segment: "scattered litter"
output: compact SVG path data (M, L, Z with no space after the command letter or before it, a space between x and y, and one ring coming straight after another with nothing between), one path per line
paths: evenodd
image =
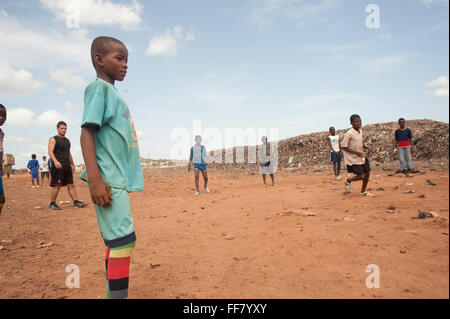
M406 194L414 194L417 192L410 190L406 192L403 193Z
M42 210L42 207L40 206L35 206L34 209L37 210Z
M35 247L37 248L41 248L48 247L54 244L52 243L54 242L51 242L46 244L45 245L42 241L41 244Z
M160 264L154 264L150 263L151 268L153 269L157 268L161 266Z
M406 183L407 186L413 186L415 184L411 183Z
M238 261L246 260L249 258L247 257L233 257L233 260Z
M234 235L232 234L228 234L223 237L227 240L231 240L234 239Z
M305 217L309 217L316 216L316 214L311 212L304 212L302 215Z
M379 191L385 191L385 189L383 188L379 188L375 190Z
M417 197L421 198L423 198L427 197L423 194Z
M434 217L431 213L425 212L419 210L418 212L418 216L416 217L412 217L412 219L421 219L432 218Z
M396 207L391 205L391 206L388 207L388 210L396 210Z
M432 186L436 186L437 185L430 180L428 178L426 181L427 184Z
M401 255L402 254L404 254L408 251L404 250L400 250Z
M68 201L61 201L58 203L63 204L69 204L72 202Z

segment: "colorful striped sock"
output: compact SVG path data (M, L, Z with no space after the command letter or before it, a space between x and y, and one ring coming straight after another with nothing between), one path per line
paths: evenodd
M131 255L136 243L135 241L126 245L115 248L107 248L105 263L106 273L106 299L125 299L128 297L129 275L129 271Z

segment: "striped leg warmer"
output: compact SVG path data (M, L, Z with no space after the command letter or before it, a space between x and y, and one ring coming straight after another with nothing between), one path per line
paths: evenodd
M105 263L106 271L106 299L125 299L128 297L129 275L129 271L131 255L136 243L135 241L126 245L115 248L107 248Z

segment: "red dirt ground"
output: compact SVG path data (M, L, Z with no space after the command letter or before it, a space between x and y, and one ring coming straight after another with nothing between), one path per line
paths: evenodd
M138 241L132 259L129 298L449 298L449 173L447 169L438 171L424 170L425 174L407 178L380 170L374 170L369 186L376 197L371 198L359 196L359 182L351 195L343 195L343 182L335 182L328 172L299 175L294 172L278 172L276 187L263 188L258 174L210 171L210 193L194 197L193 175L175 170L145 170L145 192L130 194ZM86 209L75 209L66 204L61 212L48 212L49 187L31 189L28 175L4 179L7 201L0 219L0 245L5 246L0 252L0 298L103 298L105 285L104 262L105 249L96 224L94 208L91 202ZM365 284L366 276L365 267L376 263L380 269L380 289L368 289ZM67 264L79 265L81 288L66 289ZM90 202L87 186L77 179L76 186L80 199ZM413 221L419 210L438 213L439 217ZM57 201L70 200L64 189ZM36 248L42 243L54 242L50 247ZM428 178L438 185L432 186L426 184ZM393 212L387 212L390 205L398 208ZM224 236L234 234L234 239L226 240ZM413 189L416 194L403 194ZM312 213L316 216L303 216Z

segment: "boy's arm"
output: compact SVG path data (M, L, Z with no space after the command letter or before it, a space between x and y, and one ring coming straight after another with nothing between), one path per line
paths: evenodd
M355 151L349 147L349 141L351 137L349 137L345 136L343 141L341 145L342 150L346 151L346 152L358 155L360 157L364 157L364 152Z
M105 183L100 174L96 156L95 136L96 128L93 126L86 126L82 128L81 135L81 144L82 152L85 163L88 178L89 182L89 188L92 200L96 205L103 206L110 206L113 199L109 186Z
M57 169L61 169L62 167L62 166L56 158L54 154L54 150L56 142L56 141L53 137L49 140L48 151L49 155L52 160L54 165Z

